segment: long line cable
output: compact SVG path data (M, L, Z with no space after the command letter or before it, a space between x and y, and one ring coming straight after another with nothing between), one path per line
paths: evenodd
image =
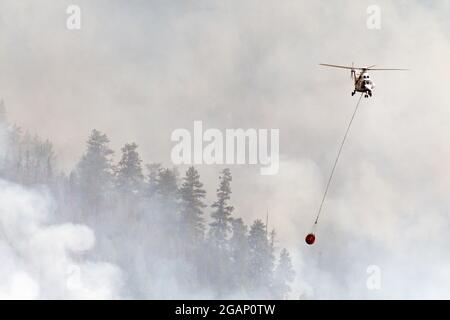
M336 157L327 183L317 215L314 224L315 225L317 224L328 192L337 164L341 154L342 150L347 138L349 131L358 109L363 93L362 93L358 100L358 101L354 110L351 118L349 122L344 136L340 145L339 150Z

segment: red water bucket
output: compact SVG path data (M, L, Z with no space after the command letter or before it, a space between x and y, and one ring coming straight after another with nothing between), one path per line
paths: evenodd
M315 235L311 233L307 235L305 239L305 242L309 245L310 245L314 244L315 240Z

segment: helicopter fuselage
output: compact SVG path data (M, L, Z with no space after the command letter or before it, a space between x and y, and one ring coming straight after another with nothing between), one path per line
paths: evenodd
M363 71L358 74L355 72L352 73L352 77L354 80L354 90L351 95L353 95L357 92L365 93L365 97L368 98L366 97L372 96L372 91L375 86L375 85L371 79L369 74L367 71Z

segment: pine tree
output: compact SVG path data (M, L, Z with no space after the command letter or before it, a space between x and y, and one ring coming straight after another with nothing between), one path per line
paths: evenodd
M6 109L3 98L2 100L1 98L0 103L0 125L5 125L8 123L7 116L7 114Z
M145 194L148 199L152 199L156 193L158 188L159 181L159 177L161 173L162 169L161 164L157 163L153 163L151 164L147 164L146 166L148 173L146 179L146 189Z
M219 187L216 192L217 196L217 200L211 205L214 210L211 214L211 221L209 231L207 247L208 255L206 263L208 272L207 277L213 288L216 293L216 298L222 298L225 293L229 291L232 287L231 259L227 244L228 234L231 229L231 215L234 208L229 203L231 192L231 185L232 177L229 169L224 169L221 173Z
M131 196L138 195L143 185L143 181L144 177L142 171L142 167L141 165L142 161L137 151L138 146L134 143L129 144L125 144L121 150L122 154L121 158L116 168L116 187L118 191L127 197Z
M241 217L236 219L232 219L231 223L232 229L232 235L229 241L230 245L231 267L231 273L233 277L233 286L236 291L241 293L244 298L245 290L247 283L247 276L246 272L248 269L248 262L249 248L248 244L247 235L248 229Z
M273 254L272 247L267 236L266 227L260 219L256 219L251 226L248 239L249 243L249 277L250 287L256 294L261 295L261 298L270 298L270 288L272 283L274 259Z
M99 131L94 129L89 136L87 143L87 149L77 166L76 172L76 176L71 176L73 182L74 178L77 181L79 190L83 200L85 209L91 210L97 213L110 192L112 187L112 161L113 151L108 147L109 141L107 136Z
M226 239L230 230L230 223L231 215L234 209L233 206L229 205L228 202L230 199L231 192L231 188L230 184L232 180L231 173L229 169L224 169L222 172L222 176L219 177L220 181L219 187L217 190L217 199L212 206L215 210L212 212L211 217L213 221L210 224L210 238L216 247L221 248L225 248Z
M156 180L157 184L156 191L159 199L166 205L172 206L178 200L179 194L177 178L178 180L178 174L176 170L171 170L167 168L165 169L160 169L158 177Z
M164 230L172 233L171 236L173 236L173 232L178 232L178 223L177 216L179 209L179 199L180 197L178 185L178 173L175 169L161 168L158 165L153 176L148 182L147 189L151 187L150 191L154 194L150 196L147 191L147 196L150 200L150 208L153 212L152 214L158 223L162 225Z
M179 236L179 225L178 216L180 195L178 185L178 172L174 169L172 170L167 168L160 170L157 180L156 195L157 206L160 217L160 221L164 228L169 234L173 234L173 232L177 232L177 236Z
M21 177L23 157L23 147L22 140L23 136L22 132L22 128L16 125L7 126L7 128L4 137L4 143L3 148L0 149L4 153L0 155L2 158L2 167L1 174L2 178L20 183Z
M29 132L27 131L22 138L20 143L22 147L23 151L23 157L21 165L20 176L19 181L23 184L28 185L32 184L33 180L37 174L36 169L38 169L34 166L33 161L31 154L34 150L34 145L37 144L36 137L32 138Z
M207 192L203 189L203 185L200 181L200 177L197 171L194 167L190 167L187 171L180 189L181 203L181 228L184 230L185 240L192 244L199 244L203 238L205 229L202 214L203 216L203 210L206 206L203 201Z
M275 270L274 281L274 294L276 299L285 299L291 290L289 283L293 281L295 277L295 272L293 269L292 262L289 253L286 249L282 249L280 253L279 260L278 264Z
M159 253L168 258L178 255L180 251L180 237L179 208L179 199L180 197L178 185L178 173L175 169L159 168L158 174L155 178L156 188L154 197L151 199L147 214L153 227L154 224L157 228L154 232L159 235L159 241L164 241L164 249Z
M54 173L53 171L55 156L53 149L53 146L49 140L43 141L37 136L33 137L28 145L24 147L25 157L22 170L23 170L24 183L33 184L44 184L51 185ZM29 180L25 180L26 176Z

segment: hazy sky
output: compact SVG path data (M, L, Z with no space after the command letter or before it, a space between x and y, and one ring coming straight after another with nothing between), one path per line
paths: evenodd
M450 98L448 93L450 40L449 1L443 1L205 1L26 1L0 0L0 95L5 101L10 120L53 142L62 168L69 169L78 161L84 149L84 143L91 129L96 128L108 134L116 151L126 142L136 141L145 162L161 162L170 166L171 132L179 127L192 130L193 120L202 120L205 127L280 129L281 166L276 176L259 176L259 167L233 166L233 205L247 223L270 210L270 224L278 230L279 245L287 245L294 256L298 280L295 293L309 292L319 297L450 297L449 216L450 164ZM319 67L318 63L352 64L411 68L409 72L372 72L375 85L374 98L363 100L335 176L317 233L317 246L305 247L303 238L310 228L334 157L357 98L350 96L352 86L349 71ZM377 264L382 270L382 290L369 292L366 287L366 267ZM81 6L82 30L71 31L66 28L66 8L70 3ZM381 8L381 30L368 30L366 7L374 4ZM209 194L215 190L219 167L200 166Z

